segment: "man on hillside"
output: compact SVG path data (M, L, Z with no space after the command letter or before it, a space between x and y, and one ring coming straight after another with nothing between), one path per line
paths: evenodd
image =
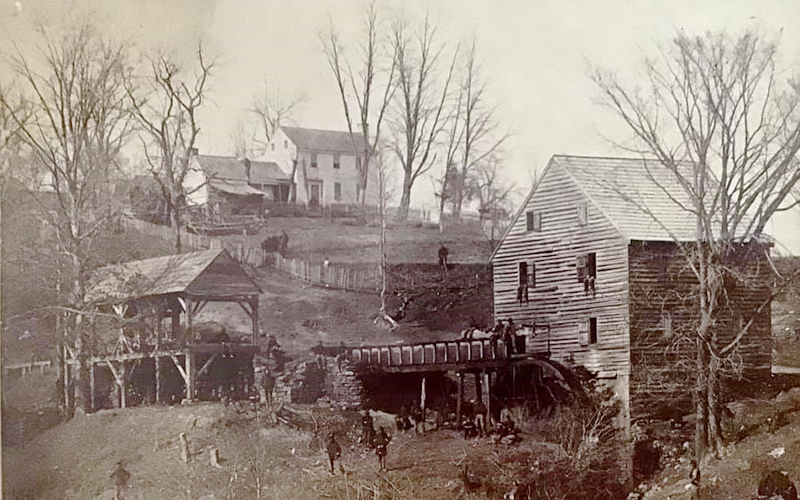
M446 272L448 268L448 256L449 252L446 246L442 245L438 251L439 266Z

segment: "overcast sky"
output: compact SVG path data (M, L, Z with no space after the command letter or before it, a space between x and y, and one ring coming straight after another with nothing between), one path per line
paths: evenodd
M627 136L616 120L592 101L596 95L587 77L587 68L596 64L633 77L643 56L654 55L656 44L665 42L680 29L692 33L725 29L734 34L751 27L780 40L782 68L800 68L800 1L794 0L604 0L430 0L384 1L378 4L384 13L400 9L417 14L427 11L438 24L442 38L453 44L476 35L484 72L489 75L491 98L497 102L499 121L514 133L507 145L507 174L527 192L533 172L542 169L553 154L622 155L608 140L623 141ZM203 131L199 146L204 153L232 154L230 131L247 115L246 111L266 80L286 93L301 92L308 98L298 117L300 126L345 129L339 97L320 47L319 34L330 18L346 35L357 31L364 2L355 0L19 0L21 11L12 0L0 0L0 45L6 51L14 41L24 46L32 40L32 26L36 19L58 19L68 13L79 17L87 12L103 26L141 46L165 44L185 53L201 36L211 51L220 56L220 65L213 82L213 101L201 116ZM800 256L800 225L797 214L779 219L773 231L783 245ZM431 182L423 178L412 195L412 205L431 204Z

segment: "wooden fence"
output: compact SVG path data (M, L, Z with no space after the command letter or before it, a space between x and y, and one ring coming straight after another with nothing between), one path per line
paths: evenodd
M286 259L279 254L275 254L275 269L288 274L295 278L321 286L348 290L376 292L379 287L379 275L378 271L349 268L341 266L330 265L326 268L321 264L308 262L296 259Z
M150 236L160 238L166 241L174 241L174 233L172 228L155 224L135 218L124 217L122 219L124 224L127 228L134 229ZM198 251L212 248L220 244L217 240L201 235L189 233L181 229L181 245L187 250Z

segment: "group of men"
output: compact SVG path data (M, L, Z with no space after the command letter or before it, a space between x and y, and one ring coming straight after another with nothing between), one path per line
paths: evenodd
M504 320L498 319L496 325L488 332L491 334L488 338L493 341L501 338L506 348L506 353L509 358L513 354L519 354L524 352L524 344L520 345L519 341L520 337L517 334L517 327L512 318L508 318L504 324ZM473 328L462 331L462 340L474 340L476 331L482 335L486 334Z

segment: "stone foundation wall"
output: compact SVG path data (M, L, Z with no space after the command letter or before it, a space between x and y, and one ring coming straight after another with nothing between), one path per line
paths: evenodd
M321 398L325 398L332 402L351 408L362 406L363 386L352 366L343 356L335 357L318 356L316 360L299 363L292 372L279 376L276 381L276 385L273 396L275 402L286 404L294 403L299 404L308 404L316 402Z

